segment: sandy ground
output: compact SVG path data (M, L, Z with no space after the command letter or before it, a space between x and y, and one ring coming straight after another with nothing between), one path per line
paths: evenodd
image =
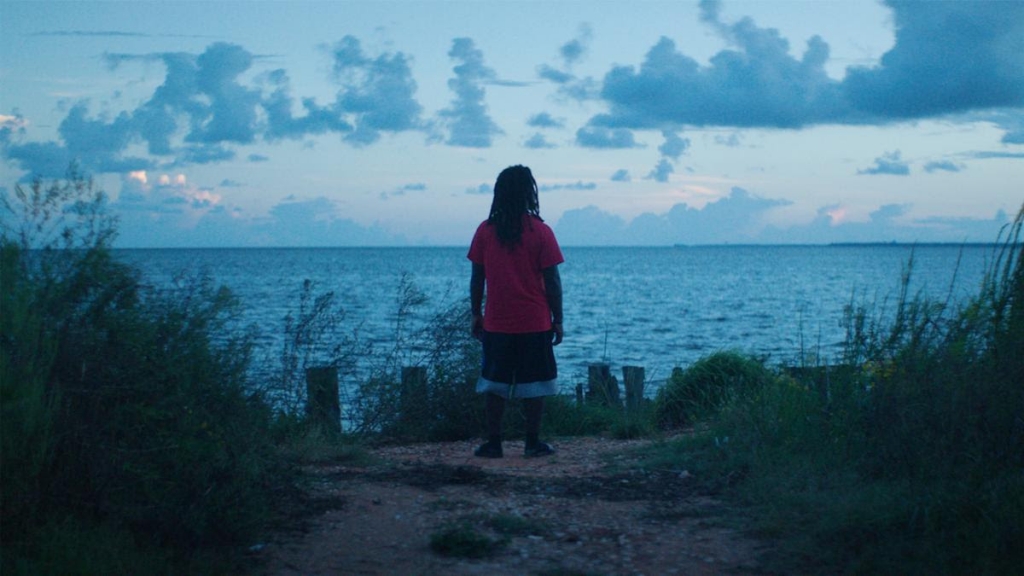
M402 575L637 574L765 574L756 561L764 545L724 522L722 504L698 489L686 470L643 470L633 464L629 450L645 441L619 441L597 438L575 438L554 442L557 454L543 458L523 459L522 443L505 442L505 458L492 460L473 457L471 442L437 443L375 449L368 465L319 464L305 469L304 510L285 520L266 542L253 548L253 575L398 574ZM492 547L473 548L491 553L479 558L444 555L431 548L431 540L454 525L497 543Z

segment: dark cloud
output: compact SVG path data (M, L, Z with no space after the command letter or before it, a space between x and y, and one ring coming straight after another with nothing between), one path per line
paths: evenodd
M646 179L651 179L663 183L668 182L669 177L674 171L674 169L671 162L664 158L662 158L654 168L650 171L646 177Z
M871 167L864 169L858 170L856 174L865 175L891 175L906 176L910 174L909 165L901 159L901 151L897 150L892 152L888 152L875 159L875 164Z
M679 157L686 152L690 145L690 140L682 138L674 131L666 130L662 132L665 141L658 149L663 156L677 161Z
M448 55L458 63L453 69L455 77L448 81L448 86L456 95L450 107L438 112L450 130L448 141L448 145L481 148L490 147L494 137L504 133L490 117L484 101L485 93L484 85L496 77L494 71L484 64L483 54L470 38L455 38Z
M582 24L576 37L562 45L559 50L561 56L566 67L571 67L580 60L581 60L589 49L589 45L593 35L591 27L587 24Z
M909 0L886 0L886 5L891 8L895 31L895 45L882 58L879 66L871 68L855 67L849 69L843 87L844 93L854 107L878 117L900 119L930 117L944 114L1002 107L1018 107L1024 105L1024 2L920 2Z
M347 36L333 47L334 72L344 85L337 98L337 110L354 115L355 130L345 137L351 142L359 144L368 144L377 140L381 131L396 132L421 129L420 115L423 109L414 97L417 87L412 75L408 57L401 53L385 54L372 58L363 53L358 38Z
M523 143L524 147L532 149L548 149L555 148L555 145L547 141L544 135L538 132L534 134Z
M195 164L207 164L233 160L236 156L236 151L217 145L184 146L178 153L176 162L171 166L180 167Z
M610 180L616 182L627 182L631 181L631 177L628 170L624 169L618 169L610 178Z
M310 135L317 135L331 132L346 133L353 131L353 126L343 119L342 113L337 106L320 106L311 98L303 98L301 104L304 115L297 117L293 116L294 100L289 91L289 80L284 70L275 70L268 75L268 80L274 87L273 92L263 101L262 105L267 115L267 127L264 137L271 141L283 138L300 139Z
M571 70L573 65L583 58L588 50L592 35L591 29L589 25L583 23L577 36L564 44L559 48L559 57L561 61L561 68L557 68L547 64L538 65L536 70L539 77L558 85L558 94L563 97L579 101L597 98L600 91L599 84L591 77L579 78Z
M965 154L969 158L985 160L986 159L1020 159L1024 158L1024 152L985 151L976 151Z
M42 36L71 37L152 37L148 34L132 32L110 30L106 31L63 30L55 31L43 31L32 33L31 36Z
M595 182L589 182L578 181L574 183L560 184L547 184L538 186L539 191L544 192L567 190L583 191L594 190L598 187Z
M799 58L790 55L790 45L775 29L758 27L749 17L730 24L722 21L717 0L702 0L700 17L731 45L711 57L706 66L679 51L672 39L662 38L649 51L640 66L615 66L605 75L600 98L606 102L610 112L592 117L590 125L614 128L657 129L669 126L709 126L799 128L810 125L882 123L962 112L1024 105L1024 2L941 2L889 1L896 27L896 42L875 68L851 67L843 81L832 80L824 70L831 50L819 36L811 37ZM1017 140L1015 130L1006 136L1011 143Z
M64 176L70 163L75 160L83 170L93 173L121 172L147 169L155 165L151 160L123 155L123 151L131 144L135 137L132 120L128 114L122 113L112 120L93 119L88 117L86 104L82 102L73 105L57 130L64 142L24 143L12 143L9 135L5 137L4 153L6 158L17 164L32 177L56 178Z
M581 146L587 148L595 148L618 149L643 147L636 142L632 131L622 128L617 128L613 129L597 126L588 126L579 129L576 134L576 143Z
M241 79L249 74L258 58L238 45L216 42L197 55L181 52L136 55L109 53L102 56L111 70L136 61L163 63L165 74L162 83L135 109L112 118L88 116L87 102L74 103L59 128L60 141L20 145L12 142L14 132L7 121L0 128L0 138L5 156L31 174L62 175L69 161L77 159L84 168L95 173L120 172L153 168L159 163L167 167L232 160L238 153L228 146L247 146L261 139L270 141L339 132L352 144L363 145L376 141L381 133L424 129L408 58L400 53L387 53L375 56L365 55L355 37L345 37L332 50L334 74L341 87L334 102L322 105L311 98L292 98L287 73L279 69L259 76L269 90L243 84ZM126 151L135 143L145 143L150 155L164 157L159 161L126 156ZM250 161L263 161L267 157L250 155Z
M426 184L420 183L414 183L410 184L407 184L389 192L382 192L378 195L383 201L395 196L404 196L409 192L421 192L427 190Z
M929 162L924 165L924 170L929 173L938 171L955 172L960 172L963 168L963 166L947 160L945 161L935 161Z
M475 195L493 194L493 186L485 183L478 186L474 188L469 188L466 190L466 194Z
M263 155L254 153L247 156L247 161L255 163L266 162L271 159L267 156Z
M549 113L543 112L531 116L527 121L527 125L536 128L560 128L564 127L565 123L563 119L556 119Z
M223 179L219 185L220 187L231 188L243 187L244 185L243 183L230 179Z

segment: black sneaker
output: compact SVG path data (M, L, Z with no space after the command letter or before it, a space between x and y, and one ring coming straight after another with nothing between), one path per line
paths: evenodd
M490 442L486 442L475 449L474 454L475 456L485 458L503 458L503 450L501 444L497 444Z
M524 457L529 458L547 456L555 453L555 450L549 445L543 442L539 442L535 444L526 446L524 450Z

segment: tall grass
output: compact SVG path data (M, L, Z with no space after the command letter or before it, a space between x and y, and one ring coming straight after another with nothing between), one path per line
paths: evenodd
M40 180L3 198L4 226L0 247L0 436L2 569L4 573L128 572L145 571L150 552L137 557L128 549L94 557L89 567L75 568L96 542L116 542L137 550L157 550L162 563L189 562L199 551L245 543L260 528L278 471L269 439L270 410L245 390L251 346L245 335L232 337L226 329L237 305L231 295L201 276L183 280L177 288L161 292L144 288L136 271L113 260L109 248L117 223L103 215L104 197L87 178L72 170L66 178L45 186Z
M848 309L845 366L815 368L790 373L782 371L730 399L694 437L651 456L662 465L685 467L710 487L752 505L756 529L780 542L773 566L783 571L924 574L1011 574L1024 565L1024 258L1021 234L1024 209L1005 231L978 292L964 302L930 300L907 291L912 265L908 265L894 311L854 304Z

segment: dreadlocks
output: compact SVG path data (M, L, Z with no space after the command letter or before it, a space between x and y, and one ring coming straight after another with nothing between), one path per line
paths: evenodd
M539 210L538 187L530 169L520 164L504 169L499 175L495 183L493 199L488 222L496 226L498 239L503 246L510 249L518 244L521 238L523 223L522 214L529 214L540 219Z

